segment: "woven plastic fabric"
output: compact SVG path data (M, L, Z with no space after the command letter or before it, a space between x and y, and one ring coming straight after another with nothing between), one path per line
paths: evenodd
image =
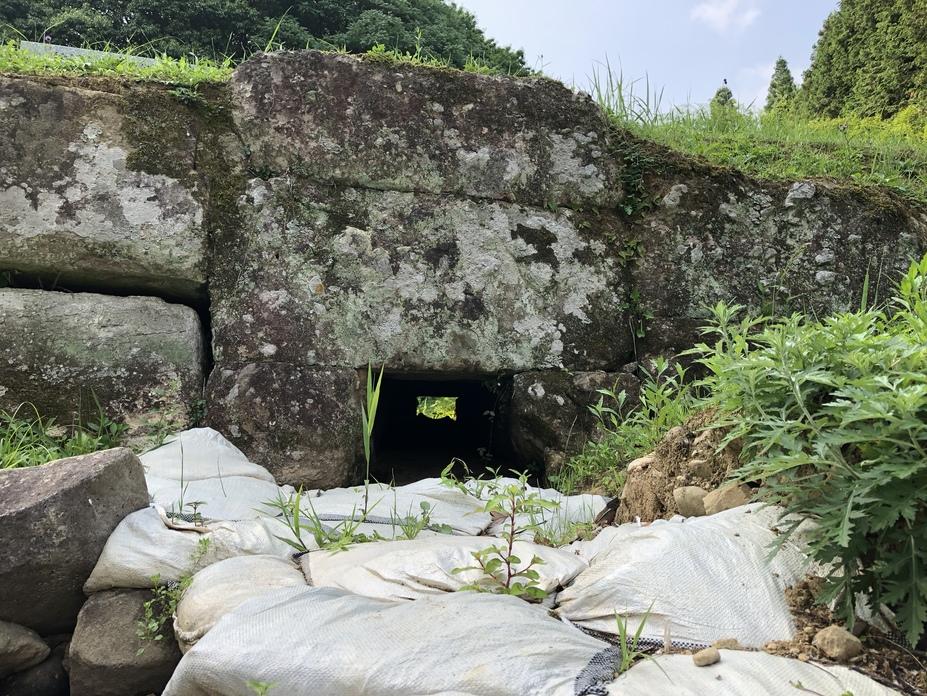
M246 603L219 621L181 660L163 696L254 696L246 683L250 680L274 685L271 694L331 696L574 696L588 691L588 665L609 646L548 615L544 609L513 597L466 592L446 594L410 602L393 602L366 598L330 588L280 589Z
M340 588L368 597L397 600L418 598L457 590L484 577L480 570L453 573L454 569L476 565L473 552L491 546L503 547L503 542L496 538L440 535L404 541L390 541L359 544L341 552L315 551L302 555L299 560L307 579L315 586ZM548 592L566 585L586 567L586 562L568 551L517 541L512 551L520 560L515 570L524 569L536 554L544 562L533 567L541 574L536 585Z
M743 646L760 647L769 641L791 639L794 627L783 590L801 580L811 565L799 548L789 543L770 559L770 547L776 539L775 526L779 511L753 504L706 517L691 518L682 523L664 523L641 527L634 525L611 535L611 542L594 556L590 565L559 597L558 613L581 626L614 634L618 632L616 613L627 620L629 632L634 633L641 621L646 621L642 636L658 640L669 638L709 644L722 638L736 638Z
M883 686L866 676L843 667L802 662L798 660L756 652L721 650L721 661L708 667L697 667L689 655L661 656L639 662L610 685L606 693L612 696L772 696L795 696L799 694L817 694L821 696L893 696L899 692Z

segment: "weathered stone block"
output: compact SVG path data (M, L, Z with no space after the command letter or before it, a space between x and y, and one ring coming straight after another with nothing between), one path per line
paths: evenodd
M203 368L203 338L199 318L194 310L153 298L108 296L86 293L70 293L0 288L0 408L9 410L24 402L34 403L41 415L54 416L67 423L96 412L95 398L109 417L127 422L133 433L142 433L147 426L165 425L179 429L188 425L194 402L202 396Z
M170 632L160 640L141 640L137 634L137 623L144 615L144 602L151 598L151 592L146 590L114 590L92 594L81 610L70 646L69 658L70 686L72 694L84 694L96 696L146 696L153 693L161 693L181 658L179 647Z
M556 473L566 456L581 451L583 444L595 433L596 421L588 408L600 399L599 389L623 391L627 394L626 408L630 410L637 402L640 383L635 376L622 372L587 372L571 373L564 371L533 371L514 375L511 414L511 428L513 444L517 453L524 461L542 465L548 473Z
M148 505L148 495L141 463L129 449L121 448L56 461L37 467L0 471L0 580L0 619L26 626L44 635L69 631L74 625L79 610L85 599L82 590L109 535L126 515Z
M693 166L682 170L659 186L663 201L640 220L638 233L642 249L633 266L633 285L639 298L639 313L649 316L644 344L650 351L671 348L683 350L700 340L699 328L708 316L706 308L721 300L779 314L801 311L819 316L858 308L867 271L873 288L880 283L882 296L913 259L927 251L927 211L915 204L901 201L890 194L803 182L794 184L754 181L735 173Z
M223 433L253 461L269 469L278 482L314 488L336 487L355 483L362 457L361 440L361 420L358 397L360 388L357 372L351 369L308 368L282 363L267 362L217 366L211 374L207 388L209 425Z
M205 247L204 214L195 186L159 172L149 173L129 166L135 147L128 135L125 99L117 94L9 76L0 80L0 270L13 270L40 276L65 286L127 288L137 292L152 290L179 296L199 295L205 283ZM158 153L192 172L195 168L196 130L184 122L172 123L161 117L162 135ZM183 145L175 146L173 141L180 137Z
M369 362L397 369L487 373L561 367L579 370L619 364L632 352L632 338L628 326L626 277L612 249L621 230L616 220L605 216L592 217L566 210L555 212L505 203L420 194L328 187L285 179L254 180L241 201L242 231L226 233L214 248L216 276L211 280L214 344L217 362L236 363L270 360L307 365L363 366Z
M293 169L306 176L347 185L399 191L447 193L544 205L555 204L576 207L616 205L621 196L618 159L609 157L605 117L590 98L548 78L510 79L308 51L261 54L239 66L232 79L234 116L254 167L279 174Z

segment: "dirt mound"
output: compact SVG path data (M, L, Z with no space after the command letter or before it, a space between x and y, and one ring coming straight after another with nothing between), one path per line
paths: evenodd
M741 447L738 441L721 448L721 444L728 431L722 428L712 428L715 414L711 409L692 416L684 425L671 428L652 453L629 463L627 479L616 514L615 523L634 521L637 517L646 522L679 514L700 514L687 508L686 499L692 499L697 509L706 493L717 490L737 466Z

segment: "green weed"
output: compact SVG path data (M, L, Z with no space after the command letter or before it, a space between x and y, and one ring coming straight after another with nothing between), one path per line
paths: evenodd
M696 401L683 367L677 363L672 368L665 358L657 358L650 370L644 369L645 378L641 385L638 406L632 408L627 402L627 392L605 389L599 390L599 400L588 408L596 419L596 436L585 444L581 452L570 459L556 477L552 477L558 488L565 493L573 493L595 486L610 495L619 495L625 480L625 467L633 460L650 452L670 428L681 424L694 412Z
M722 109L678 107L671 109L663 108L661 91L655 90L648 81L630 81L607 62L593 72L591 80L593 96L612 118L615 124L637 136L707 160L712 163L735 168L763 178L795 180L816 177L833 178L864 185L885 186L922 201L927 201L927 114L911 106L889 120L848 116L835 119L811 118L793 110L778 109L760 115L733 105ZM645 199L632 193L629 204L634 208Z
M454 574L472 570L479 570L483 576L476 582L465 586L460 589L513 595L529 601L542 601L547 593L538 586L539 574L536 567L545 561L536 555L520 569L521 559L513 553L514 542L524 533L536 529L537 524L533 522L523 523L518 519L527 516L530 520L538 517L543 511L557 509L558 503L541 498L537 493L527 491L527 474L519 474L517 483L500 484L486 503L484 510L488 513L505 517L502 542L471 553L476 565L452 569Z
M131 49L111 51L105 46L103 52L112 54L104 58L77 56L65 56L48 53L37 54L19 47L17 43L13 41L0 45L0 73L8 73L34 75L77 76L88 76L159 82L189 87L204 83L226 82L230 77L233 67L230 58L220 62L195 58L171 58L164 55L158 57L154 65L142 65L127 59L125 55L131 55Z
M143 641L160 641L164 639L164 628L176 612L177 606L192 582L193 576L198 569L199 564L210 549L211 541L210 537L201 537L198 541L197 547L191 557L189 571L183 574L178 581L165 584L161 583L160 575L152 576L152 597L143 604L143 617L137 621L136 634ZM143 643L142 647L138 649L137 654L142 655L147 643Z
M0 469L18 468L36 466L57 459L90 453L119 446L125 434L126 426L109 419L98 404L95 418L84 423L78 422L70 426L59 425L53 418L43 418L33 404L22 404L11 412L0 411Z

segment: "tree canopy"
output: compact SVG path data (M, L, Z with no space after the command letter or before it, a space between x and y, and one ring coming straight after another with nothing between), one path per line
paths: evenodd
M801 92L802 102L811 113L833 117L844 114L889 117L909 104L927 105L927 0L841 0L840 6L825 22L814 50L810 67L805 73Z
M271 39L287 48L343 49L362 53L378 43L405 53L420 49L424 55L448 60L452 66L462 67L471 56L492 67L510 73L526 72L523 52L498 45L480 30L472 13L442 0L227 0L99 0L80 2L61 0L7 0L0 4L0 39L22 37L40 40L47 34L56 43L79 46L140 47L144 50L176 56L192 53L202 57L241 59L265 47Z

